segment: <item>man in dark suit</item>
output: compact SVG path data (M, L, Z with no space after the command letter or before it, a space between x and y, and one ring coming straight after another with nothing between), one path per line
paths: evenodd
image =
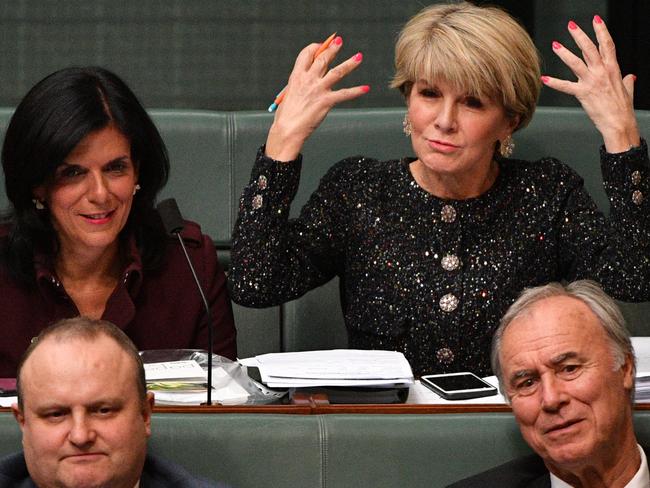
M147 454L147 440L151 433L151 417L154 400L153 394L147 393L143 366L137 350L125 334L111 323L79 317L62 321L46 329L32 342L19 365L17 377L18 403L11 407L22 431L24 451L0 460L0 488L52 487L65 488L81 487L142 488L206 488L220 486L194 477L182 468Z
M536 454L515 460L450 486L455 488L488 487L586 487L631 488L650 486L650 477L644 449L639 446L633 429L632 412L635 370L635 357L624 320L616 304L594 282L578 281L565 286L556 283L526 290L507 312L494 336L492 355L493 370L499 379L500 388L508 399L523 436Z

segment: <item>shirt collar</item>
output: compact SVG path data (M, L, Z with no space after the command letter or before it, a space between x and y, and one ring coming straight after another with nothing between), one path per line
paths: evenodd
M647 488L650 484L650 474L645 453L641 446L637 444L641 459L641 463L639 468L634 477L626 484L624 488ZM550 473L551 484L551 488L572 488L572 485L570 485L554 475L555 474Z
M131 296L135 296L139 291L142 281L142 263L140 253L137 247L136 241L134 236L129 236L125 245L126 253L126 265L122 274L122 279ZM57 294L65 294L65 291L54 269L54 264L51 256L41 253L37 253L34 257L34 264L36 280L37 285L41 290L46 289L54 291Z

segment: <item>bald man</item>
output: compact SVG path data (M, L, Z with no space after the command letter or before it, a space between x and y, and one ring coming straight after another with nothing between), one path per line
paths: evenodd
M125 334L111 323L80 317L61 321L43 331L31 344L19 365L17 377L18 403L11 407L22 431L24 451L0 461L0 487L72 488L93 487L129 488L188 487L205 488L223 486L195 478L182 468L147 454L147 441L151 433L151 418L154 401L153 394L146 391L143 365L137 350Z

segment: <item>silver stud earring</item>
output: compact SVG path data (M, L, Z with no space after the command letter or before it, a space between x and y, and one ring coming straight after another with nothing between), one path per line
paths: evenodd
M44 210L45 208L45 207L42 201L38 199L34 198L32 201L37 211L38 210Z
M508 158L512 155L515 145L511 135L508 135L504 140L500 142L499 151L502 157Z
M408 113L406 113L403 120L403 130L404 134L408 137L412 134L412 128L411 123L408 116Z
M137 183L134 187L134 189L132 195L135 196L136 192L141 189L141 186L138 184Z

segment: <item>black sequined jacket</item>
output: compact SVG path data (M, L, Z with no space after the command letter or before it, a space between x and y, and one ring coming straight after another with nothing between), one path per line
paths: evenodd
M533 162L506 159L499 161L500 172L493 186L480 197L464 200L441 200L420 188L409 171L410 160L379 161L362 157L348 158L331 167L296 219L289 219L289 208L297 190L302 158L290 163L275 162L259 151L249 184L243 191L234 236L229 280L233 300L247 306L266 307L294 299L338 275L341 279L343 306L350 347L398 350L404 352L416 374L467 370L490 375L489 353L492 335L501 316L524 288L553 281L590 278L600 282L612 297L633 302L650 299L650 219L649 204L650 188L648 152L644 141L642 147L618 154L608 154L601 148L601 165L605 188L611 203L610 218L605 218L584 188L582 178L562 162L549 158Z

